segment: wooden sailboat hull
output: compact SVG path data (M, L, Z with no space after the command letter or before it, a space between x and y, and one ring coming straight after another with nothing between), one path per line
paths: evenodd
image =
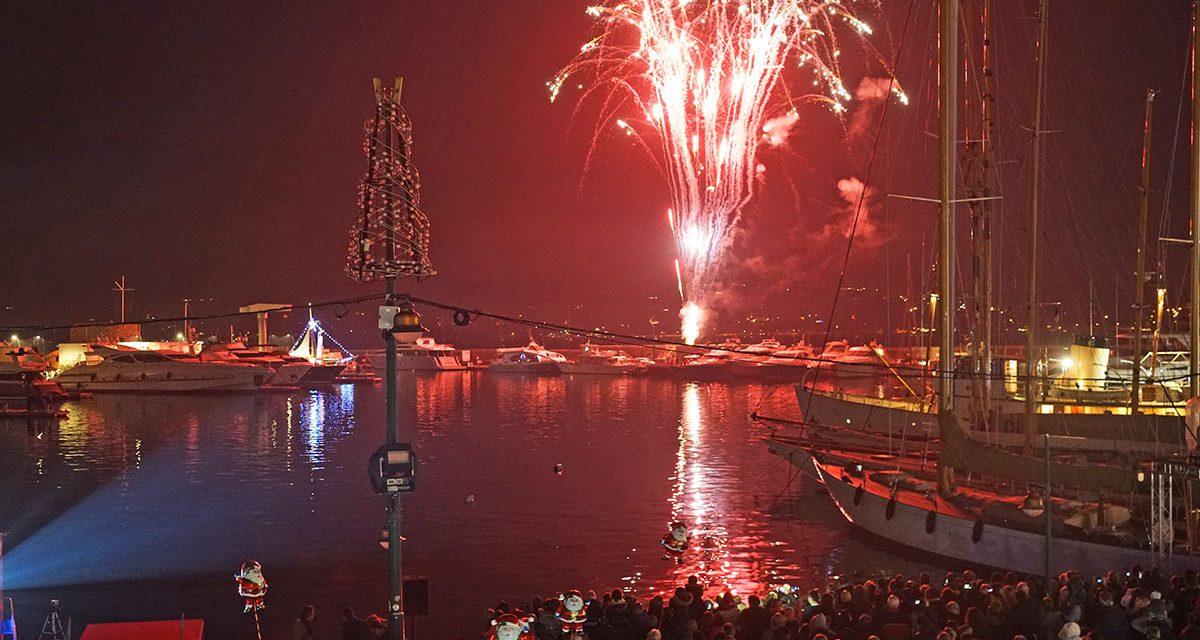
M921 494L904 490L897 492L895 504L890 508L891 493L888 488L871 480L846 476L840 467L812 459L806 464L813 468L847 521L868 532L915 550L966 563L1036 575L1044 574L1045 537L1039 532L1008 527L984 521L978 517ZM1052 543L1051 570L1054 574L1070 569L1094 576L1136 565L1150 566L1155 564L1156 556L1148 549L1069 538L1055 538ZM1200 568L1200 557L1175 554L1171 569L1175 571ZM930 527L930 512L936 513Z

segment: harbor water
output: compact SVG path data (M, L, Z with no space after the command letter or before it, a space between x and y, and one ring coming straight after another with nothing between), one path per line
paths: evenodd
M403 498L403 571L429 579L429 613L414 619L416 638L477 638L486 625L485 609L503 599L511 603L570 590L623 588L647 599L696 573L714 594L728 588L744 594L782 583L815 584L833 574L932 570L935 566L852 531L819 486L767 451L760 440L769 430L749 414L799 417L790 386L595 376L525 377L480 371L400 376L402 439L412 442L419 460L417 489ZM383 387L344 385L331 390L251 395L165 396L109 395L68 402L69 417L55 423L0 422L0 530L8 530L3 559L5 593L14 597L21 635L37 633L54 597L78 633L86 622L202 617L211 638L253 637L253 617L243 613L233 576L245 559L261 561L270 587L261 619L265 638L286 637L302 605L315 604L317 637L336 637L344 605L362 614L383 613L387 598L386 553L378 542L386 521L386 500L370 492L366 459L385 439ZM674 519L686 522L694 536L682 566L663 559L659 540Z

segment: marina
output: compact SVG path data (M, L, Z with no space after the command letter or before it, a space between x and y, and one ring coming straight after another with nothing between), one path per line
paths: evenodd
M0 104L7 274L0 281L0 640L210 639L763 640L1200 640L1200 16L1200 0L1152 9L1120 0L910 0L618 0L512 3L482 11L417 2L393 6L136 6L120 1L92 6L22 5L1 28L0 87L15 97Z

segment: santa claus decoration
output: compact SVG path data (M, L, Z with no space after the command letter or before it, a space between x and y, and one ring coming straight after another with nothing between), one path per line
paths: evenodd
M531 624L534 618L518 612L516 613L506 613L499 616L493 621L489 640L534 640L534 636L531 630Z
M258 611L265 608L265 597L268 586L262 571L262 566L257 561L251 560L242 564L240 572L234 576L238 586L238 593L244 600L244 612Z
M588 606L579 591L573 590L560 596L560 604L556 612L556 617L562 624L564 637L581 634L583 630L583 624L587 618Z
M684 523L676 521L671 523L669 531L662 537L661 544L664 548L663 560L674 560L679 564L683 563L683 555L687 550L691 535L688 531Z

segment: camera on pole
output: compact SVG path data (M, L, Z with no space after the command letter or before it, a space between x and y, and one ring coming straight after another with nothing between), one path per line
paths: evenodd
M370 458L368 470L373 490L379 494L390 494L410 492L415 489L416 458L410 443L395 443L382 445Z

